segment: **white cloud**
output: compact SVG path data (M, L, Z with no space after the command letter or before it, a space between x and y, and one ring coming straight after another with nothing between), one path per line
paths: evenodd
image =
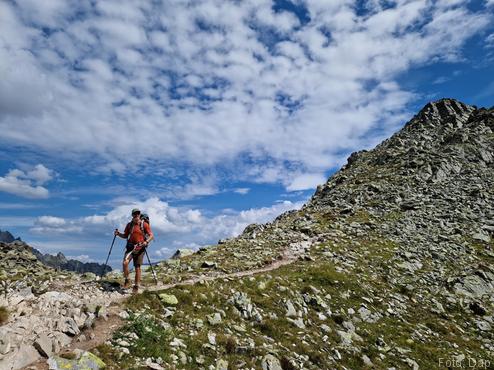
M250 190L250 188L237 188L233 190L236 193L243 195L247 194Z
M31 170L27 172L26 177L33 180L38 184L42 185L47 182L53 179L53 171L47 168L43 165L42 164L38 164Z
M354 1L303 1L311 20L303 25L292 12L274 12L272 1L238 2L215 0L196 2L130 2L112 1L78 2L26 0L0 3L0 127L3 145L26 146L67 158L95 158L86 163L93 170L124 174L130 169L143 171L147 168L172 167L177 163L241 180L251 180L250 173L259 172L263 181L279 182L297 189L295 176L309 177L338 164L342 154L376 143L403 123L404 108L415 96L397 84L399 75L415 66L422 66L437 61L461 60L461 48L468 39L492 22L492 14L472 12L462 1L402 1L385 10L377 0L368 3L369 14L359 15ZM193 196L214 194L219 191L215 181L185 190ZM137 136L144 144L136 152L134 143ZM254 171L267 166L266 171Z
M51 216L39 216L34 223L35 226L30 229L31 232L39 234L53 234L76 233L82 233L83 227L77 224L77 221L67 221L63 218Z
M42 216L38 218L39 225L40 224L46 226L53 227L57 227L65 225L66 223L65 219L57 217L49 216Z
M327 179L324 174L304 174L294 178L292 182L287 186L287 191L294 191L311 189L316 187L317 185L325 183Z
M494 48L494 32L486 37L485 42L487 48Z
M40 164L25 172L19 169L10 170L4 177L0 177L0 191L10 193L21 197L37 199L49 198L49 191L45 187L41 186L53 178L53 171Z

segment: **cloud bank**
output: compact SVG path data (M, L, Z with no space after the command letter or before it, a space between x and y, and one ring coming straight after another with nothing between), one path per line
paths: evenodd
M471 11L463 1L398 0L369 2L364 9L351 0L317 1L296 0L291 8L283 8L278 1L262 0L239 2L216 0L178 2L174 1L49 1L18 0L0 3L0 144L32 147L51 155L62 155L101 172L124 173L130 169L162 168L195 167L228 173L237 180L283 183L290 191L313 187L330 167L340 164L348 151L374 144L395 129L407 114L405 107L414 97L413 92L404 90L397 82L401 74L414 67L441 61L454 61L461 58L461 48L468 39L492 22L492 13ZM42 189L33 190L28 187L23 192L34 197L48 196ZM214 184L209 184L202 192L214 192Z
M130 219L131 210L137 207L150 216L152 229L155 234L156 240L151 251L160 257L165 257L179 247L191 247L196 249L203 245L216 243L219 239L236 236L241 233L246 226L252 223L265 223L271 221L280 214L289 210L302 208L303 202L280 201L269 207L254 208L242 211L224 210L216 215L205 215L201 210L188 208L174 207L158 198L150 198L142 202L128 203L117 206L107 213L74 219L65 219L60 217L48 216L38 217L30 231L42 235L73 234L75 238L80 238L81 234L88 235L102 235L107 234L115 228L119 228L121 232Z
M49 190L43 186L41 186L53 179L53 171L47 168L43 164L39 164L25 171L18 169L10 170L4 177L0 177L0 191L5 192L26 198L37 199L49 198Z

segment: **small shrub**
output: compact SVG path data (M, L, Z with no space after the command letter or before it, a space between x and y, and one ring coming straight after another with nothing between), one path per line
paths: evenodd
M73 360L77 358L77 357L76 353L72 352L64 352L66 353L62 353L61 352L60 357L70 360Z
M271 321L272 320L264 320L263 322L256 324L256 327L265 335L271 338L276 339L278 338L280 331L278 327L277 329L276 323Z
M281 368L284 370L297 370L297 369L290 361L287 357L283 356L282 358L281 356L280 362Z
M7 308L3 306L0 306L0 325L2 325L8 321L9 317L9 312Z
M231 336L218 335L217 340L218 344L225 348L225 352L228 354L234 354L236 350L237 346L236 339Z
M341 325L343 324L344 320L343 316L339 315L335 315L331 317L333 318L333 320L336 324Z

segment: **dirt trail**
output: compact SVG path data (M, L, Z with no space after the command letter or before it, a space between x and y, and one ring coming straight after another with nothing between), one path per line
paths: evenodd
M268 272L279 268L279 267L293 263L298 257L292 256L290 257L285 257L269 264L261 268L251 270L247 270L233 273L222 273L217 275L211 276L201 276L194 278L174 283L146 287L146 291L151 291L164 290L183 285L193 285L201 281L211 281L219 279L230 278L235 278L255 275L261 273Z
M93 328L86 330L82 333L88 340L79 341L75 338L71 344L64 348L60 353L65 353L70 352L76 349L89 350L98 346L111 338L114 332L122 326L124 322L118 315L122 310L121 305L130 295L129 294L113 301L109 307L107 320L98 319ZM223 279L236 278L255 275L271 271L292 263L298 259L299 255L297 254L285 252L282 258L260 268L231 273L222 273L212 276L200 276L190 279L174 283L166 284L160 284L153 286L144 287L144 291L155 291L171 289L177 286L189 285L193 285L201 281L213 281L219 279ZM22 369L23 370L48 370L48 365L46 359L42 359Z

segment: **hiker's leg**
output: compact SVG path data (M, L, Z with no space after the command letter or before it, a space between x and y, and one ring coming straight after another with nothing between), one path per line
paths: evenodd
M135 268L135 286L139 287L141 278L141 267L140 265L136 265Z
M129 259L125 258L124 257L123 264L123 270L124 278L127 279L128 279L129 273Z
M141 277L141 265L142 267L144 253L144 249L142 249L138 254L133 256L133 260L135 269L135 286L139 286L140 285Z
M129 272L129 265L131 257L130 251L129 253L124 254L123 264L123 268L124 282L123 287L124 289L128 289L130 285Z

